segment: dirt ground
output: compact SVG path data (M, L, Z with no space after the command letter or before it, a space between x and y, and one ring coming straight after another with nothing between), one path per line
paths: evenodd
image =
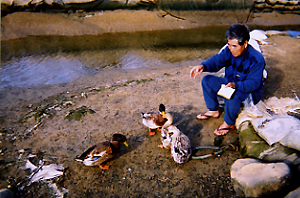
M223 115L218 119L200 121L195 118L197 114L206 111L205 105L201 89L199 85L204 74L195 80L189 79L189 72L192 66L172 66L151 70L143 68L128 71L124 70L107 70L89 78L80 78L68 83L50 86L38 86L30 88L6 88L1 91L1 141L0 188L6 188L8 178L22 180L30 174L22 168L29 153L36 154L41 159L46 159L45 163L64 164L64 176L55 181L59 188L69 189L64 197L236 197L230 178L230 168L233 162L241 157L238 149L229 149L219 156L201 160L191 160L183 165L175 164L168 150L156 147L160 142L160 134L149 137L147 128L142 125L140 113L148 111L157 111L159 103L164 103L167 109L174 117L174 124L186 134L191 140L193 147L201 145L213 145L214 138L213 131L223 122ZM287 36L273 36L268 39L269 45L262 46L264 56L267 64L268 76L265 86L264 99L274 96L281 97L295 97L293 91L300 94L299 64L300 60L300 40ZM35 20L45 20L44 15L51 17L53 21L52 14L43 14L40 18L33 13L15 13L2 18L2 40L10 39L33 34L81 34L85 31L97 29L97 27L91 29L78 27L73 32L66 28L59 28L51 23L48 29L33 22ZM100 141L110 139L113 133L121 133L127 136L129 147L121 146L121 153L108 163L110 166L109 170L102 170L97 167L86 167L82 164L75 162L74 158L92 145ZM116 23L108 22L103 32L147 30L153 26L161 20L160 27L167 23L172 29L183 21L172 18L159 18L155 15L155 19L147 20L143 18L147 28L126 25L117 18ZM24 188L22 192L22 197L55 197L45 182L40 182ZM64 119L65 115L71 110L84 105L96 112L92 114L88 113L79 120L72 120ZM45 113L40 122L32 118L19 122L28 113L43 109L43 107L55 107ZM222 145L232 143L238 144L238 135L236 131L226 135ZM226 23L231 24L237 21L233 14L232 21L221 20L209 18L203 25L211 23ZM125 17L132 19L137 19L139 15L130 15L139 11L124 11ZM23 15L22 28L7 20L16 22L20 19ZM72 101L70 108L60 104L66 101ZM59 27L67 22L58 19ZM192 23L182 28L189 28L194 27ZM279 20L273 23L284 23ZM149 12L141 12L147 16ZM20 155L23 148L25 153ZM61 16L56 14L53 18ZM77 23L83 25L87 23Z

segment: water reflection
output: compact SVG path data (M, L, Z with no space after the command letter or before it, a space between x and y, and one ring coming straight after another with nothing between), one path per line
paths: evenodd
M62 40L61 36L29 37L2 42L1 77L1 88L9 86L16 86L20 87L31 86L39 84L55 84L63 82L68 82L82 75L92 75L100 71L105 68L111 68L134 69L142 67L162 67L166 64L175 63L193 60L201 58L206 58L205 53L201 53L201 50L205 51L221 47L224 43L223 35L207 35L208 33L201 34L194 30L184 30L180 31L167 31L140 33L113 34L97 36L86 36L66 37Z
M16 86L21 87L30 86L38 84L55 84L61 82L68 82L75 78L85 74L84 65L80 60L71 57L58 55L53 57L51 56L31 56L19 58L14 58L7 62L3 63L1 67L1 88L9 86Z
M134 69L142 67L163 67L167 64L180 63L187 66L187 61L199 60L207 58L213 54L208 52L218 49L224 45L225 41L224 37L227 26L207 26L202 28L183 30L169 30L145 32L125 33L115 33L99 35L69 36L33 36L5 41L1 42L1 88L9 86L17 86L19 87L32 86L39 84L56 84L62 82L68 82L80 76L87 75L92 75L107 68L111 68Z
M132 50L128 49L114 50L102 50L86 51L71 53L57 53L46 55L34 55L22 57L15 57L6 62L2 62L1 71L1 88L12 86L22 87L33 86L39 84L55 84L63 82L68 82L80 76L89 75L93 75L105 69L121 68L126 70L131 69L144 68L148 67L152 68L163 67L172 64L177 63L187 66L189 61L198 60L200 61L201 57L207 57L216 52L209 50L202 51L197 49L180 48L178 49L152 50L138 49Z
M86 75L92 75L100 71L105 68L112 68L116 67L124 69L133 69L143 67L150 67L154 66L159 67L171 63L198 59L202 56L199 50L204 49L216 49L222 46L225 41L224 36L227 26L212 26L186 30L167 30L146 32L124 33L114 33L99 35L69 36L33 36L5 41L1 41L1 88L8 86L29 86L39 84L54 84L62 82L68 82L79 76Z

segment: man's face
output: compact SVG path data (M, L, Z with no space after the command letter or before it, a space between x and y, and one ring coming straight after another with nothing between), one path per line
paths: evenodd
M243 46L239 45L239 43L237 39L228 39L228 46L230 51L234 57L237 57L243 54L244 53L248 43L248 41L244 41L246 42L242 45Z

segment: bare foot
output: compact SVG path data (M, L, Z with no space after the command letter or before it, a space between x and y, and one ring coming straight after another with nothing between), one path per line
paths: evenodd
M208 112L197 115L197 119L204 120L211 118L218 118L220 116L220 112L218 111L206 111Z

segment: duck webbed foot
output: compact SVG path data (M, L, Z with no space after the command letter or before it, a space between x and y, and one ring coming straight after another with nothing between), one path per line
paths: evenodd
M149 136L151 136L155 135L155 129L153 129L149 128Z
M98 166L102 169L106 170L109 169L109 165L105 164L104 165L98 164Z

